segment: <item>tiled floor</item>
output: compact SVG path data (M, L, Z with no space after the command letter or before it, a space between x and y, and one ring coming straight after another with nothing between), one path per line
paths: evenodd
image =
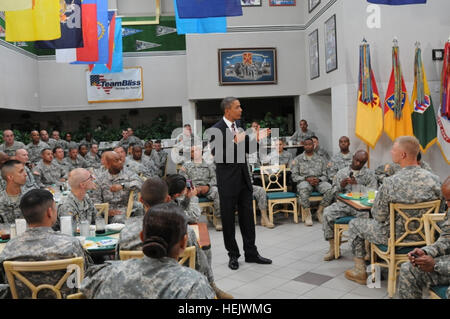
M328 248L328 243L323 238L322 225L315 220L313 227L307 227L302 223L294 224L292 218L285 218L283 214L275 215L276 228L268 229L259 225L256 226L256 244L261 255L274 261L271 265L262 265L245 263L242 248L242 239L238 225L236 223L236 237L242 255L239 259L239 268L236 272L228 268L228 257L223 242L222 232L218 232L209 224L209 231L212 247L212 264L216 283L219 288L231 294L238 299L370 299L380 299L387 298L386 280L381 280L381 288L370 288L347 280L344 276L344 271L353 266L351 251L348 243L344 243L341 247L342 258L328 262L323 261L323 257Z

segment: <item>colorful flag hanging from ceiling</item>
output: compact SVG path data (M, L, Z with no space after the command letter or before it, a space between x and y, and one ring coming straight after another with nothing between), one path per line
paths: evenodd
M383 131L383 112L377 86L371 65L370 48L369 44L366 43L360 46L360 58L359 85L355 131L355 135L371 147L374 148Z
M11 42L27 41L50 40L60 39L61 35L61 31L59 11L60 9L59 0L34 0L34 7L31 9L16 11L5 11L6 33L6 41Z
M393 64L392 71L386 95L384 106L384 130L389 137L394 141L398 136L413 136L412 122L411 117L411 109L406 88L401 70L399 58L399 49L397 45L394 45L392 54Z
M81 0L62 0L60 3L60 16L61 38L50 41L38 41L35 43L35 47L41 49L53 49L76 48L83 47L82 18L82 13Z
M414 87L411 100L413 108L412 119L414 134L420 143L421 150L425 152L437 141L437 130L435 113L429 87L428 86L427 79L421 56L421 49L416 47L414 68L415 78Z
M78 50L77 53L77 61L72 64L104 64L108 63L109 59L109 40L108 27L109 23L108 18L108 0L96 0L97 6L97 31L98 53L98 59L87 61L86 57L92 56L90 55L82 55L84 54L92 54L92 52L86 53L84 50L80 57L83 60L78 60ZM84 0L83 4L88 1L88 3L92 3L92 1Z
M114 44L111 48L113 52L110 63L106 65L102 64L96 64L93 68L91 74L96 74L117 73L123 71L123 57L122 34L122 18L115 18L114 30L110 30L114 36L113 39L113 44Z
M33 0L0 0L0 11L14 11L31 9Z
M178 16L177 1L179 0L174 0L174 6L176 22L177 30L177 34L200 33L227 33L227 22L226 17L205 18L191 19L182 19Z
M440 147L442 153L446 161L450 166L450 40L445 46L444 60L441 78L440 103L440 107L437 118L437 123L438 127L437 132L437 141Z
M188 18L200 18L216 17L239 16L243 16L241 1L239 0L177 0L176 3L178 11L179 17L183 19Z

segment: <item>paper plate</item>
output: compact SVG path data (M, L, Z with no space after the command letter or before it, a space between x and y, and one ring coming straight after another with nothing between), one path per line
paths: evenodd
M109 231L121 231L125 226L125 224L115 223L110 224L106 225L106 230Z

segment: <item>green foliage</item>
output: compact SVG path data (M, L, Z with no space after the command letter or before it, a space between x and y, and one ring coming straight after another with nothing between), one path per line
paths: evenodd
M96 128L92 130L91 123L91 118L87 116L81 121L78 130L72 133L72 140L79 141L85 138L86 132L91 132L95 140L108 142L121 140L122 136L122 128L130 127L126 114L121 116L121 127L117 128L112 127L112 119L105 116L99 119ZM167 139L171 138L172 131L179 126L176 122L169 122L166 115L162 114L153 120L150 125L140 125L134 129L134 135L144 140L153 139ZM30 131L22 131L14 129L15 140L20 141L26 144L31 143ZM64 139L65 131L60 131L60 137ZM0 135L0 143L3 143L2 133ZM49 133L51 135L51 129Z
M261 128L272 128L270 129L278 128L279 130L279 136L287 136L289 135L288 130L288 125L287 121L288 121L287 117L280 116L274 117L273 116L271 112L267 112L264 118L265 119L254 119L254 121L258 122ZM251 127L251 122L250 122L248 123L247 124L247 128Z

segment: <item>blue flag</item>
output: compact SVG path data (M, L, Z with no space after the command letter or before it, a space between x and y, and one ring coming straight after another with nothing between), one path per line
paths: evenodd
M200 18L217 17L238 16L243 16L241 2L240 0L177 0L177 7L180 18Z
M96 64L92 70L91 74L97 74L114 73L123 72L123 59L122 52L123 54L122 35L122 19L116 17L115 26L114 43L114 47L112 63L111 70L104 64Z
M82 20L82 15L81 0L66 0L60 3L60 16L61 38L49 41L35 41L35 47L39 49L55 49L76 48L83 47Z
M183 19L179 18L178 14L177 5L177 0L174 0L174 4L177 32L178 34L199 33L227 33L227 22L226 17L203 18L195 19Z
M426 3L426 0L366 0L370 3L376 4L391 5L401 5L418 4L422 4Z
M83 4L96 3L97 5L97 21L98 43L98 55L99 59L96 61L88 61L90 62L80 61L74 62L71 64L95 64L99 63L104 64L108 63L109 57L109 52L108 45L109 47L108 36L108 0L83 0Z

